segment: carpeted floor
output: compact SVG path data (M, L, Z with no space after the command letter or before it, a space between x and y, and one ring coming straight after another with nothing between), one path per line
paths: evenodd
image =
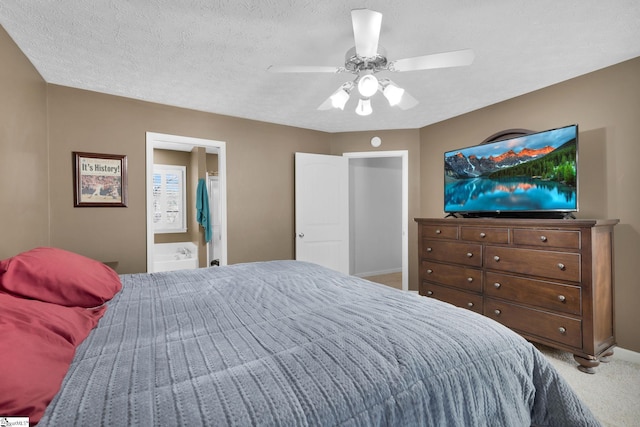
M621 360L614 355L609 363L602 363L595 369L596 373L592 375L581 372L576 368L577 364L573 359L572 354L547 347L539 344L534 345L546 356L564 379L568 382L578 395L605 427L627 427L640 426L640 364Z

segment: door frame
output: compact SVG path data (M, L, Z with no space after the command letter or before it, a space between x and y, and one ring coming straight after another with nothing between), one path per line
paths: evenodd
M220 141L150 132L146 132L146 198L147 272L153 272L155 238L153 227L153 192L152 188L153 178L153 152L154 148L162 149L191 152L194 147L204 147L207 153L218 155L218 169L220 206L221 210L220 227L222 254L220 258L220 265L227 265L227 202L226 179L226 142Z
M409 291L409 262L408 239L408 196L409 192L408 185L408 150L394 150L392 151L377 151L351 152L343 153L342 155L349 158L390 158L399 157L402 161L402 199L401 203L402 215L402 279L402 291Z
M218 199L221 197L219 196L220 190L220 180L218 175L210 175L208 172L206 175L206 184L210 201L209 205L214 219L212 222L212 230L214 231L212 239L206 243L207 253L206 255L207 259L207 268L212 266L211 262L214 260L215 253L214 249L216 236L215 231L215 223L216 213L220 218L222 213L221 211L217 213L214 211L216 204L211 204L212 193L211 188L210 189L212 180L217 180L218 192ZM221 209L221 204L219 199L217 205ZM221 265L221 261L222 260L218 259L218 265ZM222 252L221 248L218 249Z

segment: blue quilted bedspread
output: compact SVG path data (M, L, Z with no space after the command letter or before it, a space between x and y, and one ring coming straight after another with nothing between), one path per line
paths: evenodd
M337 273L316 265L293 261L275 261L172 272L122 276L123 290L111 301L104 317L80 347L61 388L39 425L46 426L335 426L598 426L597 420L538 351L525 340L490 319L444 303Z

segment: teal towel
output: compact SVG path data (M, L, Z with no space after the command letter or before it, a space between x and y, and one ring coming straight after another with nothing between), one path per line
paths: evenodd
M197 193L196 198L197 220L200 225L204 228L205 232L205 242L209 242L212 238L212 231L210 217L209 202L205 179L201 177L198 182Z

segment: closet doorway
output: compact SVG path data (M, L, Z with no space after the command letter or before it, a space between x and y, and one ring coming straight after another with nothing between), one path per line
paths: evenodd
M342 155L349 158L350 216L350 273L377 281L373 276L385 279L379 282L397 287L408 292L408 151L404 150L389 151L347 152Z
M147 260L147 272L154 272L154 251L155 241L154 224L153 185L154 149L170 150L174 151L191 152L196 148L201 147L209 154L216 154L218 159L217 172L217 192L218 208L210 206L213 215L219 216L214 222L217 226L213 237L220 240L214 244L206 244L206 259L208 267L213 259L217 260L218 265L227 265L227 219L226 215L227 209L226 184L226 145L224 141L219 141L165 134L146 132L146 198ZM195 208L187 214L195 216ZM209 253L214 250L220 253Z

